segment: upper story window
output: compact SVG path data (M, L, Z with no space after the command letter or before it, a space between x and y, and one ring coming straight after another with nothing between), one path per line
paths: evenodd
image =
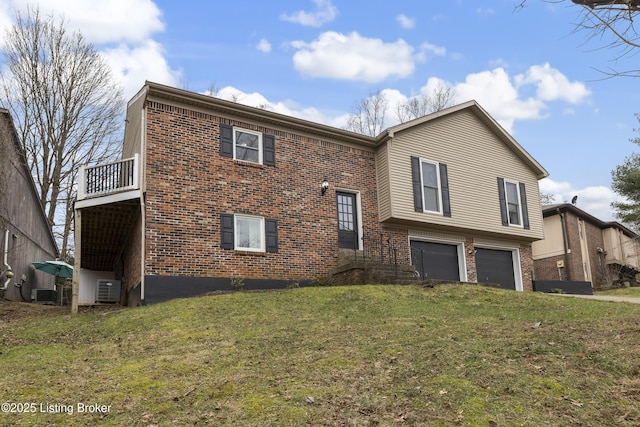
M236 128L233 131L234 153L234 159L252 162L262 164L262 134L252 131Z
M502 224L506 226L514 226L529 229L529 223L526 197L525 184L521 182L506 179L502 178L498 178L498 182L499 196L502 220Z
M510 225L522 225L521 216L521 204L518 185L516 182L506 181L505 179L506 200L508 211L508 220Z
M220 124L220 155L226 157L230 157L236 160L272 166L275 166L275 136L225 124Z
M444 216L451 216L448 179L447 165L443 163L435 162L415 157L411 157L412 171L412 177L414 201L414 208L416 212L430 212L442 214Z
M429 211L441 213L441 190L438 164L436 163L421 160L423 199L423 208L425 211Z

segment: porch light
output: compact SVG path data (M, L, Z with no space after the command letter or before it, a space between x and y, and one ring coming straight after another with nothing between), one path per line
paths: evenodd
M321 195L324 196L329 186L329 182L327 178L324 178L324 179L321 185Z

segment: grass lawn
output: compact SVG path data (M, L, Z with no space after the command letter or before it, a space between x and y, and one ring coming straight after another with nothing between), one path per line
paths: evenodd
M434 288L391 286L314 287L262 293L245 292L177 300L139 308L19 318L0 322L0 388L3 402L36 404L31 413L0 413L0 425L29 426L163 426L167 425L264 426L454 426L631 426L640 425L640 305L595 301L474 286L443 285ZM109 405L108 411L101 412L78 412L78 404Z
M605 291L599 291L595 293L598 295L624 296L627 297L635 297L640 298L640 287L624 287Z

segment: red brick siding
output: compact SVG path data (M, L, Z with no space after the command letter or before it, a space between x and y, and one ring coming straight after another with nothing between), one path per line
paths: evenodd
M337 220L335 194L336 188L360 191L363 223L366 230L382 230L376 215L378 211L375 180L375 158L372 152L263 126L149 102L147 116L147 193L146 274L206 277L230 277L305 280L324 275L337 265ZM221 249L220 244L220 217L221 213L257 215L278 220L279 253L253 253ZM219 155L219 122L274 135L276 140L276 166L252 165ZM325 196L320 196L320 184L326 176L331 185Z

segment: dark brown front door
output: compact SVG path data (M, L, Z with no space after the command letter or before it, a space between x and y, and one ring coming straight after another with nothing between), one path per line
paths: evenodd
M354 249L358 249L358 233L356 195L349 193L337 192L338 234L338 238L339 248Z

